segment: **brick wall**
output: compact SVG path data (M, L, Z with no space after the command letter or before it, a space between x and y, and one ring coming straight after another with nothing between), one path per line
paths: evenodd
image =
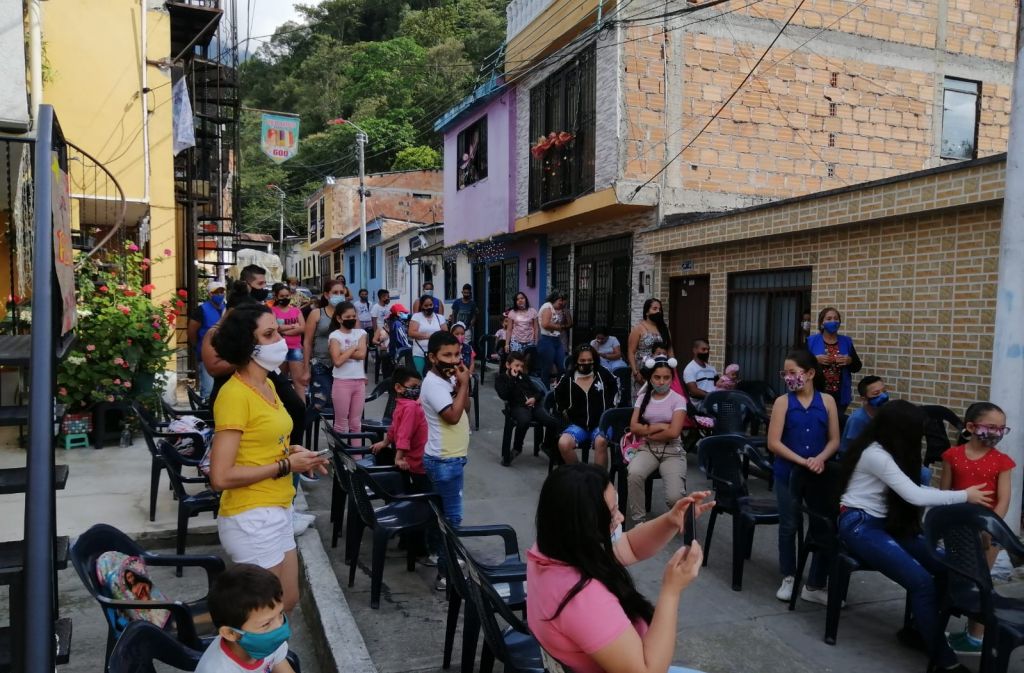
M896 395L916 402L942 404L962 413L968 403L988 398L993 341L1002 189L1003 162L993 162L815 199L798 200L639 235L637 248L646 255L661 250L657 287L670 305L669 288L672 276L711 274L710 337L716 367L724 365L728 274L739 272L804 267L813 269L812 312L834 304L844 313L844 332L852 337L865 364L862 374L882 375ZM684 274L680 271L683 260L692 261L693 269ZM787 228L770 226L783 221L793 224ZM731 231L733 236L712 234Z

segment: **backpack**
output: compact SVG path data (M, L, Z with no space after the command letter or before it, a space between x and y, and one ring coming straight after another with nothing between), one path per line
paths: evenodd
M96 573L99 584L114 600L147 601L166 602L167 598L154 585L148 575L145 563L141 557L130 555L115 551L106 551L96 559ZM143 609L131 608L117 611L116 626L118 630L125 628L132 621L147 621L163 629L171 618L171 612L163 609Z
M638 448L644 444L646 440L636 435L632 431L627 431L622 437L620 441L620 448L622 455L623 462L628 465L637 452Z

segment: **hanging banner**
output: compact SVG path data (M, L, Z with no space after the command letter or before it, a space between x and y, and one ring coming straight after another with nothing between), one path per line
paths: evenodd
M71 232L71 209L70 186L68 175L60 166L57 153L52 151L51 166L51 211L53 230L54 264L61 298L62 312L62 323L61 336L73 330L77 323L74 265Z
M172 86L172 118L173 140L172 152L175 157L181 152L196 145L193 110L189 98L187 83L184 77L180 77Z
M264 113L262 117L261 138L261 149L274 163L283 163L297 154L298 146L300 121L298 116L292 116Z

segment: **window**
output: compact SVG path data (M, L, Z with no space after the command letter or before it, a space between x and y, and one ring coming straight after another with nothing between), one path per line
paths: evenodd
M386 288L393 291L397 291L399 286L398 279L399 248L397 245L386 249L384 262L385 266Z
M372 248L368 250L369 270L369 279L376 279L377 277L376 248Z
M355 254L349 257L349 278L351 283L355 283L356 275L356 259Z
M942 130L940 154L941 158L962 160L976 158L978 126L978 109L980 84L976 82L946 77L944 81Z
M457 264L455 260L443 262L444 272L444 281L445 299L450 300L454 300L457 295Z
M461 189L487 177L487 116L485 115L477 121L460 132L457 137L458 177L457 189Z
M309 239L311 242L317 240L318 236L317 235L319 223L319 202L315 202L309 209L308 214L308 227Z
M322 196L319 201L319 222L318 220L319 238L325 238L325 201Z
M576 55L574 59L530 91L530 130L529 211L553 207L572 200L594 189L596 80L595 63L595 48L592 44ZM560 138L551 144L546 144L550 138ZM537 142L542 135L546 140Z
M339 249L334 252L333 259L333 272L335 276L344 274L343 267L343 251Z

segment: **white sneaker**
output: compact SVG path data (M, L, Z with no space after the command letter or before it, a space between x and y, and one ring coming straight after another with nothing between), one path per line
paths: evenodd
M824 606L828 606L828 592L827 588L813 589L805 586L801 588L800 598L804 601L815 603Z
M780 601L787 602L791 600L795 581L793 576L784 577L775 597Z
M293 535L298 536L305 532L315 520L315 515L307 514L299 512L293 512Z

